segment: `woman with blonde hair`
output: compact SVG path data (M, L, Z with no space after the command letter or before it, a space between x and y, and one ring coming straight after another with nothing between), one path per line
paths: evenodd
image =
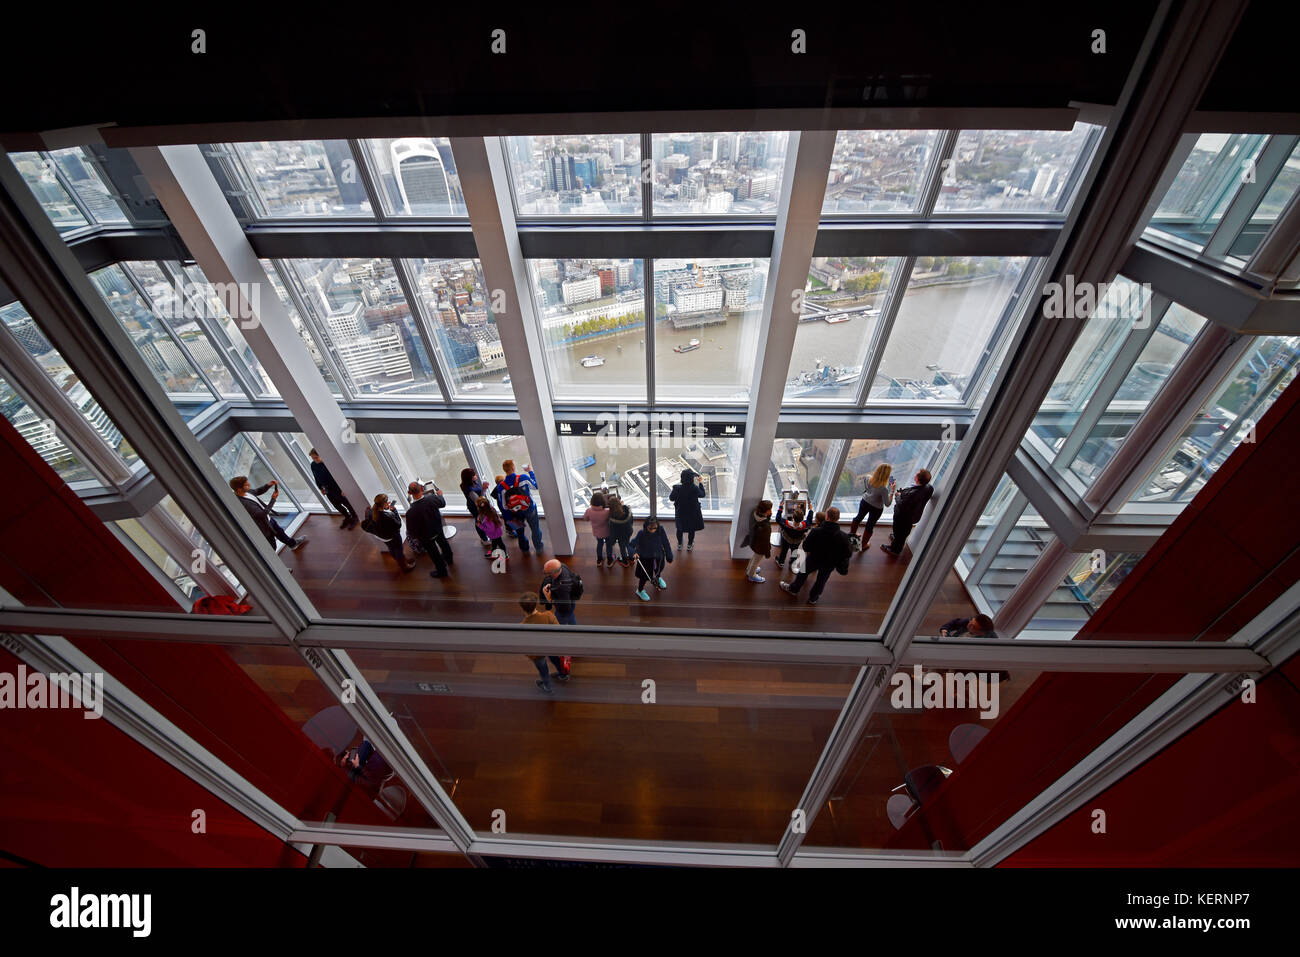
M858 548L865 549L878 520L886 507L892 503L895 487L895 483L892 477L892 466L882 463L876 467L867 479L866 486L861 498L858 512L850 527L849 537L856 541L858 527L866 515L867 519L861 540L857 544Z

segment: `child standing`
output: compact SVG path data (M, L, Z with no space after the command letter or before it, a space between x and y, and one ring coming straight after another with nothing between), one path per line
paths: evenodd
M501 549L508 562L508 558L502 537L504 529L502 519L488 499L480 496L476 504L477 512L476 527L483 535L490 546L491 550Z
M779 569L784 567L787 556L791 549L796 549L802 542L808 531L806 507L803 502L797 501L793 505L789 515L785 514L783 502L778 508L775 521L780 529L781 544L775 562Z
M761 500L751 515L747 540L752 552L747 568L747 578L750 582L763 583L766 579L758 574L762 559L771 555L771 536L772 504L771 500Z
M619 563L626 568L631 564L629 556L631 552L629 543L632 537L634 520L630 508L616 496L610 500L610 509L609 524L612 540L618 544L620 554ZM609 553L609 558L612 565L612 548Z
M610 509L607 505L605 497L600 491L592 494L590 505L584 513L583 518L589 521L592 533L596 540L596 564L598 569L602 564L602 552L607 552L608 558L607 566L611 568L614 562L613 553L613 541L610 530Z
M642 530L632 539L631 546L637 570L637 597L644 601L649 601L649 596L646 590L646 581L653 581L660 591L668 586L662 574L665 564L673 562L673 551L666 533L654 517L646 519Z

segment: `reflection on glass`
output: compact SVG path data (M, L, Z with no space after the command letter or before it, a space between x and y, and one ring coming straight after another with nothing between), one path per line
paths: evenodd
M336 380L322 354L321 348L291 299L281 280L279 273L271 260L260 260L268 282L287 311L291 322L307 349L323 379L335 396L341 397L342 393Z
M211 458L224 480L229 480L242 475L248 478L251 486L249 494L253 495L258 489L281 477L274 472L249 436L241 433L229 440ZM287 483L281 488L272 513L283 528L300 512L292 492ZM274 491L273 487L256 496L265 504L269 504Z
M1229 248L1229 255L1242 260L1249 260L1264 237L1286 207L1292 197L1300 188L1300 145L1297 145L1284 163L1245 226Z
M92 282L134 343L148 367L182 414L190 418L216 401L208 387L198 374L190 360L167 333L163 320L154 314L129 281L121 266L112 266L90 274Z
M402 291L401 285L391 259L338 259L288 260L290 275L340 369L348 376L351 390L359 398L435 397L440 394L431 361Z
M1108 288L1107 293L1087 321L1040 408L1031 428L1052 451L1059 450L1116 358L1128 334L1143 321L1142 313L1149 305L1149 297L1140 286L1121 276Z
M653 163L653 211L655 215L774 215L778 204L789 133L779 132L721 132L656 134L652 135Z
M1022 257L918 257L869 394L871 400L958 401L995 344L996 335L1013 304L1012 296L1028 260Z
M643 260L530 260L529 269L546 347L546 358L551 384L557 398L609 398L646 400L646 384L644 268Z
M256 218L269 218L371 215L372 209L354 159L345 140L292 141L236 143L228 148L233 171L246 187Z
M654 263L656 400L687 400L708 399L739 403L748 400L753 373L768 265L767 259L662 259Z
M97 166L88 152L79 146L51 151L49 155L58 166L66 180L96 223L101 224L126 224L128 219L106 183Z
M449 139L445 137L409 137L393 139L374 139L365 141L380 198L386 215L423 217L466 216L467 212Z
M99 484L98 479L64 443L58 435L54 422L28 404L4 379L0 377L0 410L28 444L54 469L65 483L92 482Z
M837 134L822 211L824 215L865 212L913 212L918 208L920 188L938 137L938 131L916 130L873 130L859 131L841 130Z
M63 358L20 303L15 302L0 308L0 316L11 335L39 365L54 385L77 409L95 431L121 456L128 467L139 461L138 455Z
M173 520L188 539L193 549L201 553L208 568L216 569L229 584L236 594L242 595L245 591L233 572L175 501L168 495L162 499L157 507ZM192 594L195 584L185 567L176 575L169 574L188 596ZM191 552L189 558L191 562L198 557Z
M473 464L488 490L494 486L496 477L504 475L503 463L507 460L514 461L517 470L525 471L532 462L525 437L521 435L500 435L478 436L466 436L469 441L474 460ZM539 493L532 496L540 514L544 514L544 507Z
M510 834L565 834L609 838L740 842L774 845L785 829L857 671L848 667L689 660L573 659L571 679L562 685L551 678L554 663L547 663L551 696L538 689L539 673L529 655L409 652L352 649L349 654L433 773L455 782L453 801L472 827L488 832L496 809L504 809ZM555 637L538 629L536 654L565 653ZM651 710L639 702L645 675L657 681L657 703ZM566 741L564 760L530 742Z
M1241 442L1250 438L1251 432L1286 387L1294 380L1300 360L1300 337L1259 337L1203 406L1191 423L1184 429L1176 446L1142 484L1130 501L1184 503L1191 500Z
M809 498L815 501L820 490L822 475L827 466L827 461L834 453L835 440L777 438L773 444L764 490L764 497L775 505L780 503L783 492L797 488L808 493Z
M90 223L81 211L57 175L58 164L53 159L36 152L14 152L10 157L19 173L30 188L56 228L61 232L87 227Z
M989 567L975 584L995 612L1023 579L1045 549L1056 539L1046 522L1029 506L1025 506L1024 510L997 551ZM1056 613L1053 617L1072 617L1081 621L1086 619L1090 613L1083 609L1079 600L1063 584L1049 601Z
M730 513L735 501L736 483L743 443L743 439L709 438L679 438L661 437L656 442L656 486L658 497L657 513L662 520L671 521L674 514L674 505L669 499L673 486L681 483L681 472L689 468L702 477L705 496L698 500L702 513Z
M1030 622L1029 628L1069 633L1072 637L1087 618L1095 613L1141 559L1141 554L1099 551L1074 554L1073 560L1056 592L1036 611ZM1083 618L1075 617L1079 612L1083 613Z
M798 321L785 392L786 401L854 401L860 386L868 348L877 329L886 298L899 260L886 257L854 258L817 257L812 260L802 309Z
M1033 212L1062 211L1068 200L1073 171L1091 127L1080 122L1070 131L1000 130L967 130L960 133L953 155L943 166L940 191L935 207L935 212Z
M248 343L228 310L227 301L239 310L243 308L234 297L226 300L208 280L199 267L195 265L183 267L186 295L209 321L218 346L229 362L240 365L258 395L277 396L278 392ZM245 313L241 319L241 323L250 323L255 317Z
M1246 174L1260 154L1268 137L1260 134L1237 134L1207 133L1201 135L1154 214L1148 228L1159 231L1197 250L1203 248L1245 180Z
M962 551L961 556L968 570L972 569L987 545L995 527L1017 490L1009 476L1003 474Z
M1102 468L1110 461L1137 419L1147 407L1205 323L1203 318L1174 302L1169 308L1111 401L1102 419L1092 428L1074 460L1068 464L1069 471L1086 485L1090 485ZM1057 468L1064 469L1065 463L1057 462Z
M636 134L614 134L610 135L536 136L507 137L502 141L509 164L517 213L522 216L574 216L640 215L642 211L640 137Z
M612 436L564 437L561 444L573 491L574 514L581 515L590 503L592 493L599 491L608 496L612 491L639 516L649 514L649 491L651 484L648 451L643 439Z
M441 354L456 395L477 398L512 398L513 394L499 331L486 284L478 260L446 260L418 259L407 261L407 266L434 336L435 346Z

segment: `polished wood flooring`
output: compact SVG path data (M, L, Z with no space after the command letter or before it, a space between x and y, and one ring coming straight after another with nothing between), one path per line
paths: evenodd
M578 623L615 625L631 622L649 627L718 628L751 631L789 631L807 634L871 634L877 631L912 553L893 559L875 546L888 540L888 528L878 528L869 547L853 556L849 576L832 575L818 606L806 605L812 579L796 599L777 587L779 572L770 558L763 565L764 584L750 583L745 576L746 561L731 559L724 544L728 525L713 522L697 535L694 551L682 551L664 573L669 587L644 603L635 596L635 569L595 567L595 542L582 522L575 555L563 560L582 575L586 589L577 614ZM400 576L396 563L377 540L358 529L342 532L335 517L312 515L301 530L311 541L296 553L282 549L280 555L324 617L485 622L517 622L523 617L516 602L523 591L536 591L550 550L522 555L513 541L507 543L510 560L507 574L494 575L468 518L452 518L459 532L452 541L455 561L449 578L430 580L431 560L421 555L416 571ZM943 622L958 615L973 615L976 611L955 571L949 573L923 626L929 634Z

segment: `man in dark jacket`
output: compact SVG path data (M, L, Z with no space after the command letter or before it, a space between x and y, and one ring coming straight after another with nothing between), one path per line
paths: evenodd
M417 541L433 561L436 568L429 577L440 578L448 574L448 566L454 562L451 548L445 534L440 509L446 506L445 499L436 485L432 494L426 494L424 486L419 482L411 482L408 487L408 493L412 503L406 517L408 535Z
M307 537L291 538L274 519L272 511L279 492L278 481L273 480L256 489L251 489L248 477L240 475L230 480L230 486L264 535L269 545L274 548L277 539L290 548L296 550L307 543ZM269 503L265 504L255 497L264 493L273 486L274 490Z
M964 617L955 618L945 623L940 629L939 634L943 637L967 637L993 639L998 639L993 620L987 615L978 614L968 619Z
M780 582L780 587L788 593L797 595L812 572L816 572L816 578L807 603L814 605L818 603L830 574L839 568L844 567L852 553L852 547L848 537L838 526L839 510L832 506L826 513L826 521L809 532L803 542L803 549L807 556L806 570L797 574L791 583Z
M311 468L315 484L320 491L343 517L343 521L340 526L341 529L349 529L359 524L357 514L343 494L341 488L330 472L315 448L310 450Z
M576 598L573 594L578 577L557 559L551 559L544 566L544 576L539 592L546 610L553 610L559 623L576 625Z
M914 485L900 490L896 495L893 514L891 540L889 544L881 544L880 548L892 555L897 556L901 554L906 540L912 529L920 519L926 505L935 492L930 484L932 474L927 470L923 469L916 473Z
M689 468L680 472L680 483L672 488L669 499L674 504L676 540L678 552L682 547L683 533L687 534L687 551L692 550L695 534L704 528L700 500L705 497L706 492L698 474Z

